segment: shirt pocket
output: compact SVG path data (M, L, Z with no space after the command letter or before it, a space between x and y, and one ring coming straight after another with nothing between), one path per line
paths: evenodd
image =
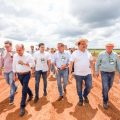
M109 58L107 57L105 57L100 60L100 64L105 64L109 63Z
M67 60L66 56L61 56L61 62L63 62L63 63L67 61Z
M75 62L77 62L81 61L79 57L77 57L76 59L75 57Z

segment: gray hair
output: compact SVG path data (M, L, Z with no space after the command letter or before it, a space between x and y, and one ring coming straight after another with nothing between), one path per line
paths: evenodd
M16 44L16 47L20 47L20 48L24 49L24 45L22 44Z

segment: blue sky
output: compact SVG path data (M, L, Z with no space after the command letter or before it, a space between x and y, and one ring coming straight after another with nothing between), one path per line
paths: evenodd
M55 46L58 41L59 41L63 42L69 46L73 46L76 40L80 38L87 38L90 42L91 47L100 47L105 43L110 41L115 42L117 41L120 42L120 9L119 4L120 6L120 1L118 0L84 0L0 0L0 38L4 38L16 40L26 42L24 41L39 42L45 42L47 46ZM117 43L116 45L118 47L119 47Z

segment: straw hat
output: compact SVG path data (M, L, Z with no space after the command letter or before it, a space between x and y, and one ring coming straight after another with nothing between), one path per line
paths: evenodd
M79 43L84 42L87 44L88 42L88 40L83 38L81 39L79 39L76 43L77 47Z
M106 44L106 47L114 47L114 43L110 43L110 42Z

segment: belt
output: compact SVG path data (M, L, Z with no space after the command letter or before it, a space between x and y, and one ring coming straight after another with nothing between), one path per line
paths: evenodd
M61 68L56 68L59 70L61 70ZM66 68L62 70L64 70L69 68Z
M25 75L30 73L30 71L26 72L18 72L17 74L21 75Z
M102 71L100 72L109 73L115 73L115 71L110 72Z

